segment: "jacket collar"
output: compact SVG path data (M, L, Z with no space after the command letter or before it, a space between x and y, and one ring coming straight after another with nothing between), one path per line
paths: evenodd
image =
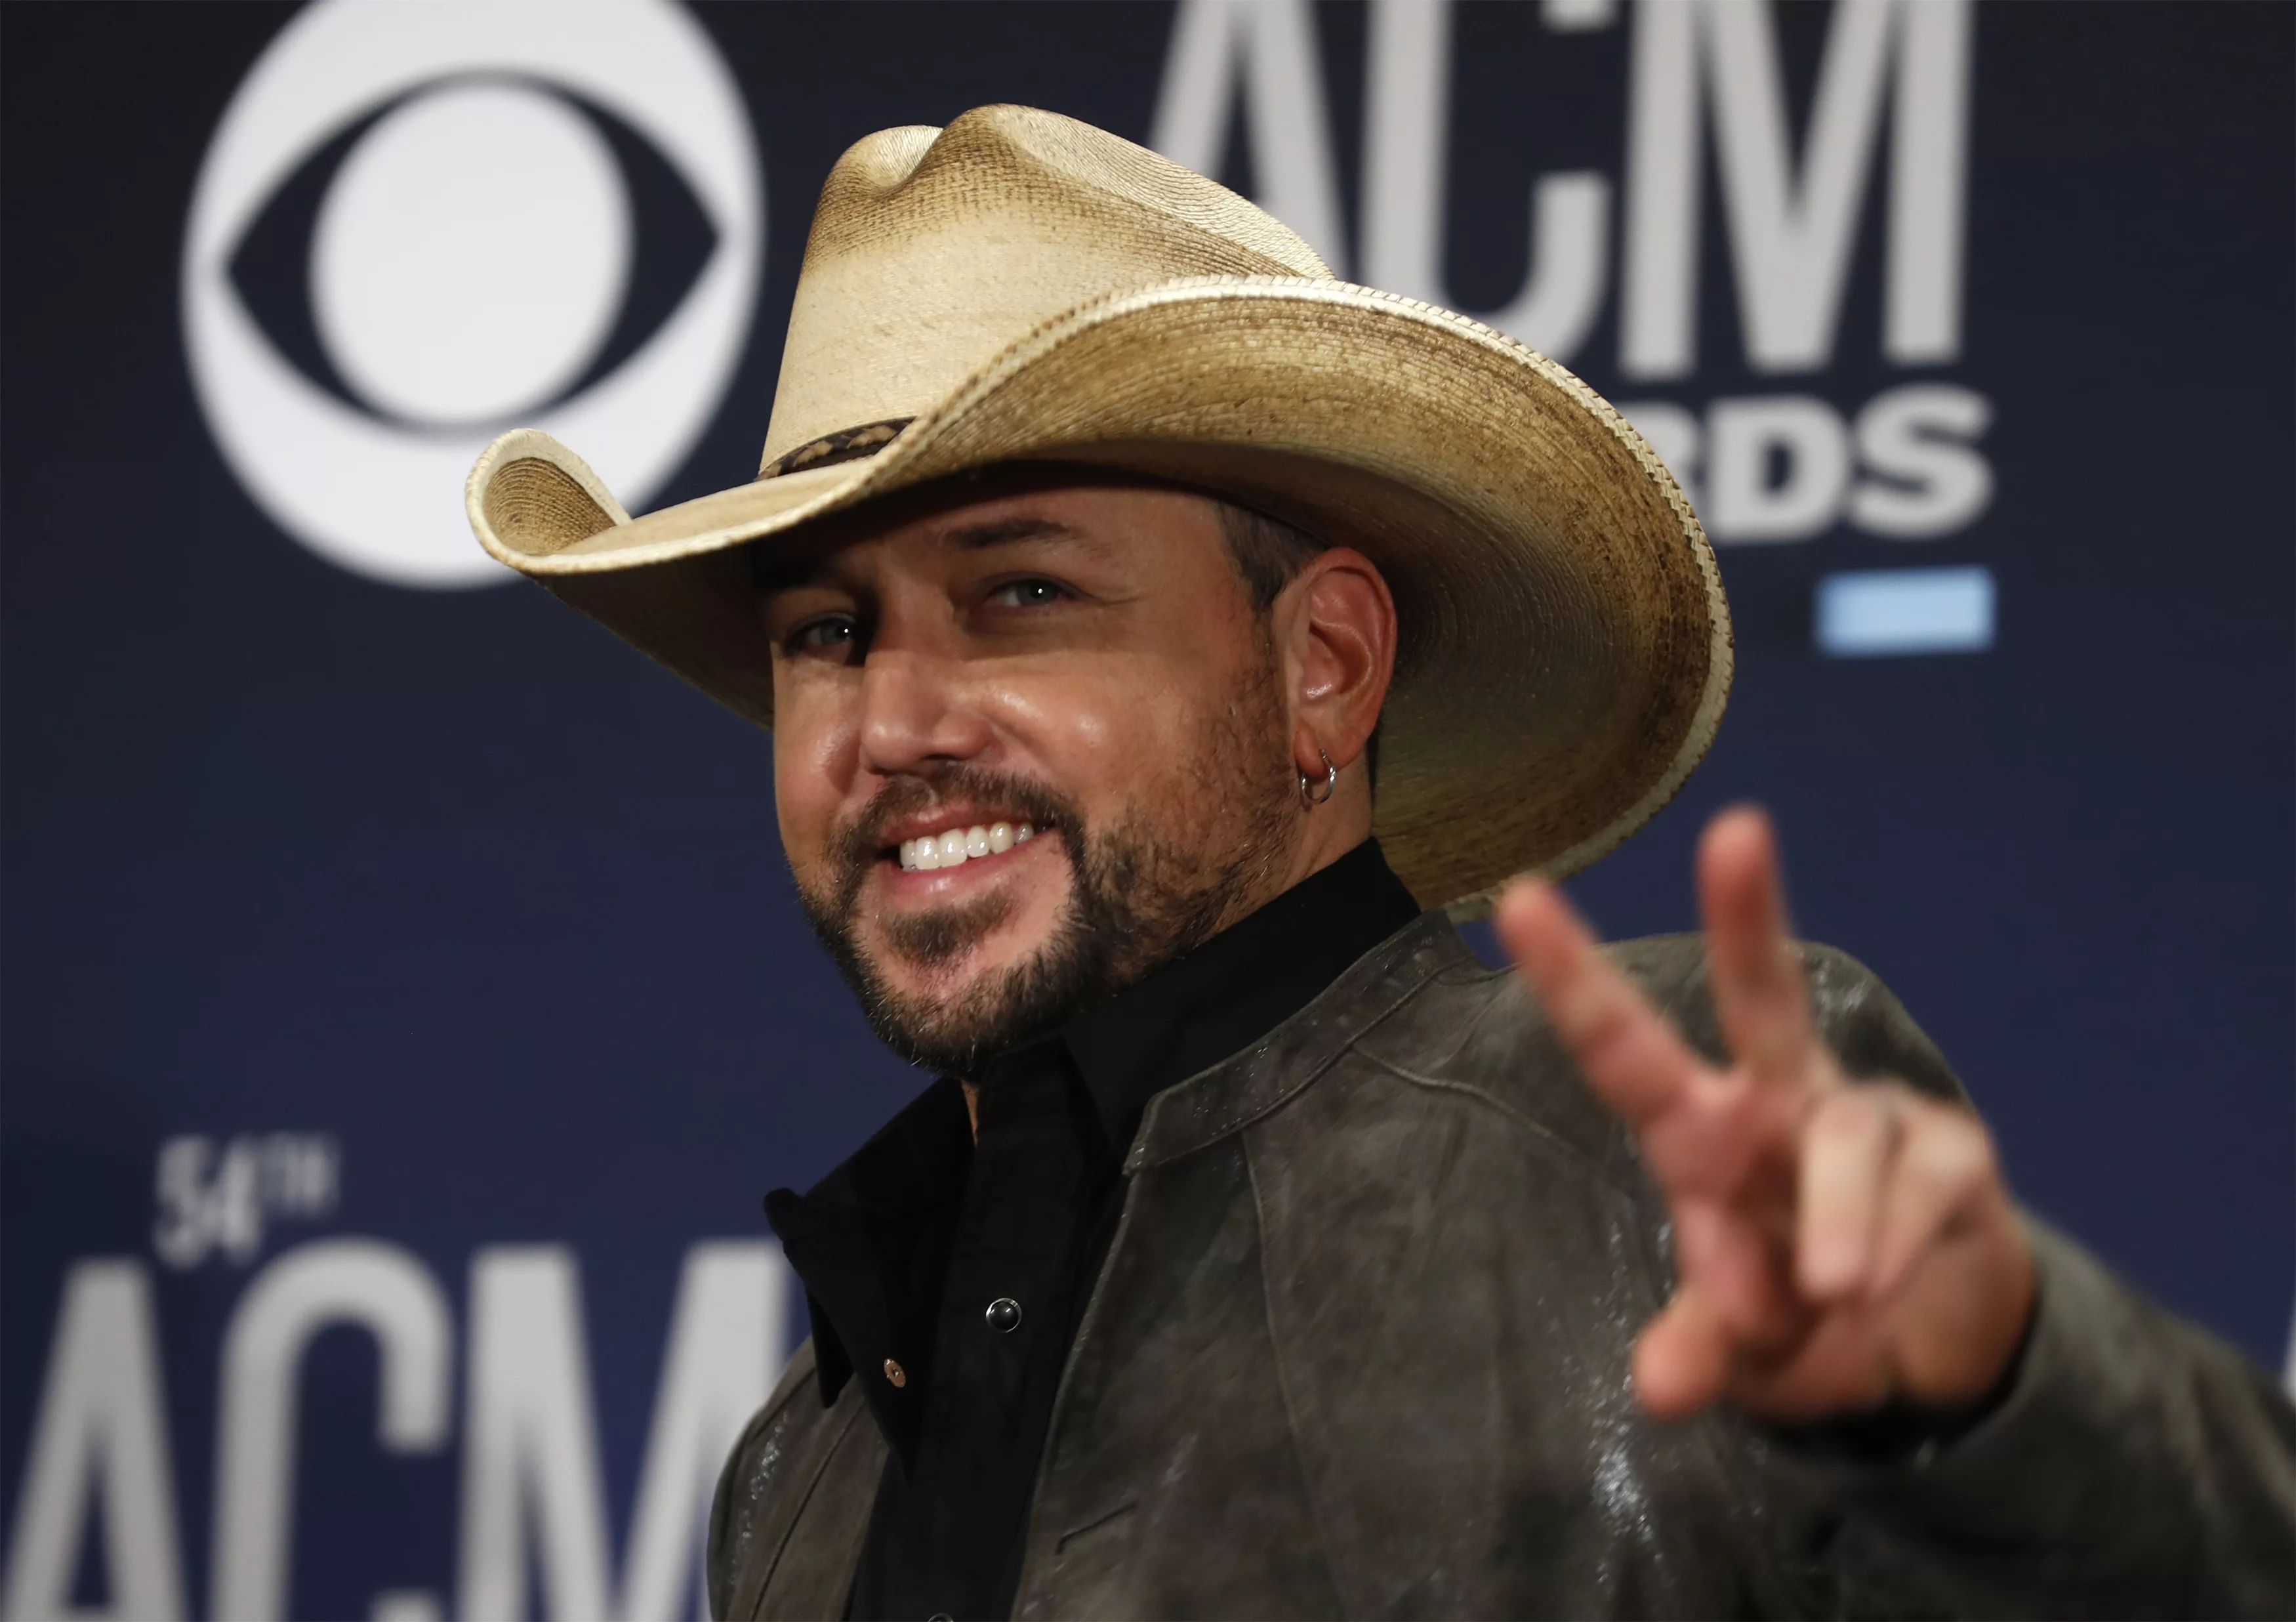
M1159 1094L1151 1101L1124 1165L1127 1176L1199 1150L1271 1112L1316 1081L1350 1045L1445 969L1476 961L1443 912L1424 912L1363 956L1300 1010L1242 1051Z
M1186 954L1168 961L1105 1002L1072 1016L1057 1038L1091 1095L1110 1142L1119 1152L1128 1148L1150 1099L1168 1086L1246 1050L1309 1005L1369 951L1416 916L1416 902L1389 867L1375 839L1368 839Z
M995 1065L1055 1065L1068 1069L1090 1099L1112 1154L1132 1143L1135 1124L1178 1075L1217 1076L1234 1058L1259 1051L1356 980L1398 939L1394 919L1411 919L1412 896L1388 868L1375 841L1369 840L1186 956L1170 962L1100 1007L1076 1014L1060 1032L1001 1057ZM766 1196L766 1212L807 1289L822 1397L832 1401L858 1362L870 1369L897 1351L906 1379L900 1391L872 1380L864 1386L890 1437L911 1436L930 1365L938 1287L916 1289L921 1245L939 1245L944 1255L928 1269L938 1278L973 1152L964 1094L955 1078L939 1079L805 1196L783 1188Z

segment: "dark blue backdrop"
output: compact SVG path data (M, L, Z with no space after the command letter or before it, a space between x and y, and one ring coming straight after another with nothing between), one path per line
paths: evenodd
M758 1194L818 1176L920 1084L875 1047L794 907L774 826L768 741L524 585L426 590L326 562L226 461L185 353L186 218L213 132L291 11L213 5L9 7L0 13L0 1606L215 1610L226 1603L217 1555L273 1572L280 1610L412 1621L492 1603L474 1567L508 1560L537 1614L578 1610L563 1573L606 1563L622 1610L658 1608L627 1574L645 1537L630 1531L692 1247L764 1239ZM1721 547L1740 628L1740 676L1718 747L1677 804L1571 887L1610 934L1685 927L1691 839L1711 808L1759 797L1782 821L1800 926L1877 967L1949 1054L1996 1126L2021 1196L2157 1295L2279 1367L2296 1279L2292 810L2292 84L2296 12L2281 5L1980 7L1968 57L1963 312L1951 344L1904 365L1882 343L1894 103L1882 115L1826 352L1798 369L1750 364L1723 174L1701 160L1695 356L1670 375L1623 376L1617 272L1570 358L1599 390L1713 424L1713 400L1809 399L1847 423L1888 389L1934 383L1981 399L1990 499L1958 527L1906 540L1822 517L1808 539ZM754 468L814 189L840 149L868 130L1016 100L1179 141L1169 5L792 5L703 9L699 37L738 81L764 183L763 272L739 366L655 503L733 484ZM1651 14L1570 3L1460 8L1441 111L1451 142L1439 250L1447 302L1496 309L1522 284L1533 180L1585 170L1613 188L1607 263L1623 262L1635 51ZM1380 19L1361 6L1271 4L1231 29L1234 56L1220 177L1276 205L1308 138L1336 183L1345 272L1369 276L1362 154ZM561 1458L569 1410L525 1409L477 1373L480 1252L579 1279L578 1432L594 1412L609 1547L574 1549L537 1531L554 1487L487 1488L471 1440L494 1424L511 1460ZM1816 582L1846 571L1948 565L1989 571L1995 620L1961 652L1829 658L1811 639ZM233 1523L217 1484L227 1354L259 1280L309 1258L304 1338L244 1363L283 1377L294 1435L239 1419L293 1509L267 1556L260 1504ZM1803 151L1835 8L1769 10L1790 147ZM378 1313L451 1383L434 1416L378 1442ZM780 1340L780 1278L759 1247L729 1249L728 1318ZM376 1239L445 1309L395 1305L333 1239ZM641 259L628 297L674 307L692 270ZM73 1280L107 1360L59 1359ZM137 1408L137 1344L160 1372L158 1412ZM1760 476L1790 488L1803 450L1768 450ZM434 491L440 523L459 523L453 478ZM474 1525L485 1493L525 1511Z

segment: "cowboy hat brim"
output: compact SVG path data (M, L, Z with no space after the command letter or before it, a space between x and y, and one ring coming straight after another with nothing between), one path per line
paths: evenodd
M1671 797L1711 743L1733 674L1731 626L1712 552L1680 488L1635 429L1565 368L1469 318L1382 292L1304 276L1181 279L1090 302L1046 324L974 373L866 458L782 473L631 519L582 461L545 433L515 430L489 446L468 481L467 510L483 547L759 725L772 725L771 649L755 609L751 562L741 549L871 498L992 462L1065 459L1160 474L1222 491L1378 562L1396 595L1403 632L1396 681L1383 718L1374 827L1391 865L1423 902L1467 913L1516 872L1573 872L1616 846Z

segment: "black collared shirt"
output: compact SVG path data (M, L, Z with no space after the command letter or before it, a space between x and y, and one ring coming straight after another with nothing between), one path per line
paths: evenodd
M1104 1258L1122 1200L1119 1165L1154 1094L1250 1046L1312 1000L1364 953L1417 916L1418 906L1369 841L1201 946L1070 1021L1058 1033L998 1056L979 1075L977 1140L957 1081L940 1079L807 1196L777 1190L766 1208L808 1293L824 1403L857 1376L890 1450L848 1611L855 1619L1006 1617L1014 1601L1027 1518L1059 1382L1088 1289Z

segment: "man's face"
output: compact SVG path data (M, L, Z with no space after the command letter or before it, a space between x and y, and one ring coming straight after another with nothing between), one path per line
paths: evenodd
M781 830L804 906L887 1042L916 1062L962 1074L980 1057L1036 1033L1223 927L1286 884L1301 820L1280 663L1234 566L1213 503L1177 490L1015 474L941 487L840 519L805 556L766 565L761 609L775 645L776 795Z

